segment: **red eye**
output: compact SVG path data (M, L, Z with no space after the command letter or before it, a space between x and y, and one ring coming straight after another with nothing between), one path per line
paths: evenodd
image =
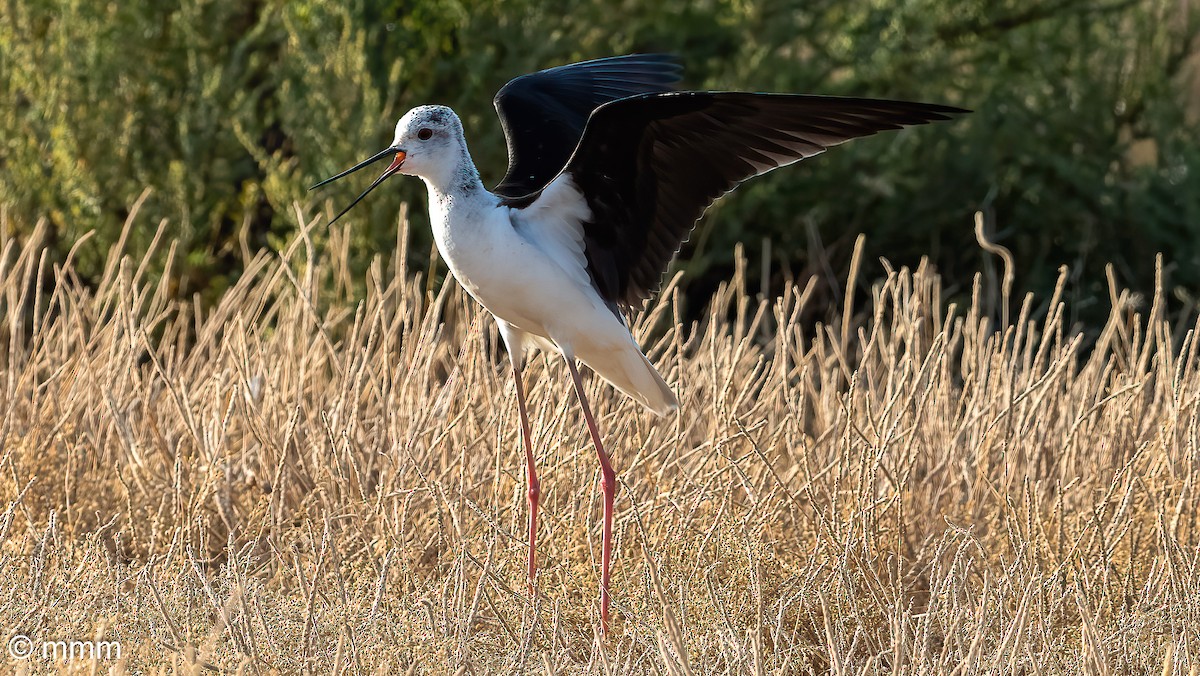
M432 130L428 128L423 128L419 130L417 135L419 139L423 141L431 138L433 134Z

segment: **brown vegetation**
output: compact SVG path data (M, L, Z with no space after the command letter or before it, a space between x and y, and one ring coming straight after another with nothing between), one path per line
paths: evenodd
M680 326L672 290L636 320L644 346L682 399L679 416L660 420L591 378L593 402L623 482L618 492L613 633L606 641L596 636L598 474L563 363L538 357L526 370L543 491L540 595L524 592L524 491L513 389L493 324L452 282L431 294L428 274L405 270L403 250L371 266L362 302L351 299L346 230L334 230L322 252L304 235L282 253L260 253L212 309L170 300L170 274L147 286L145 262L112 255L98 289L79 284L70 264L51 269L37 239L3 242L0 254L0 412L0 627L39 640L101 637L122 642L123 662L59 664L69 669L133 670L352 673L775 673L1196 673L1200 668L1200 583L1196 493L1200 472L1200 382L1193 329L1167 326L1162 285L1144 317L1131 295L1112 289L1112 315L1093 345L1066 329L1058 296L1041 317L1028 298L1010 326L981 317L981 282L970 307L945 306L933 271L891 270L872 286L873 305L824 327L803 325L804 289L761 302L737 279L717 293L703 323ZM159 261L176 253L160 241Z

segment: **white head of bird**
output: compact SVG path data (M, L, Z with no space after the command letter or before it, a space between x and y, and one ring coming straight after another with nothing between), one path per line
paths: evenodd
M400 163L398 173L421 177L435 190L444 191L454 184L464 171L474 174L474 167L467 151L462 124L451 108L438 105L427 105L410 109L397 123L392 146Z
M310 190L327 184L389 157L393 160L384 171L366 190L330 221L330 225L339 219L386 179L397 173L420 177L425 181L432 195L439 200L455 193L474 192L475 187L482 188L478 173L467 149L461 121L451 108L439 105L425 105L411 109L397 123L392 144L387 148L355 166L315 185Z

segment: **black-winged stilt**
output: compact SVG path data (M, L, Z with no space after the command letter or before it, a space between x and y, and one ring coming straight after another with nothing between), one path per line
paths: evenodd
M492 192L484 187L466 145L461 121L448 106L414 107L399 120L392 145L365 161L312 187L316 188L391 156L391 164L335 221L393 173L420 176L428 186L430 219L437 247L458 282L494 316L510 355L520 416L528 482L529 526L528 576L532 591L536 578L537 514L540 494L521 373L526 347L556 351L565 358L602 470L604 496L600 596L602 630L607 633L615 473L585 395L576 360L583 362L609 383L661 416L679 407L677 399L630 334L619 309L638 306L658 290L665 269L707 207L742 181L817 154L850 139L938 120L967 111L942 105L856 98L760 93L671 91L681 69L669 56L629 55L566 65L515 78L499 91L494 102L504 128L509 152L508 173Z

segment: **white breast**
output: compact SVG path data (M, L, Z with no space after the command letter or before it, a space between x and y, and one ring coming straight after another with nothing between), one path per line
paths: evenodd
M587 271L582 225L591 215L584 200L568 178L559 177L532 204L523 209L504 208L494 196L434 202L431 194L431 212L435 241L456 279L482 306L516 330L544 340L532 341L540 347L555 347L571 358L578 358L619 389L661 414L678 405L668 386L643 355L625 325L593 287Z
M441 253L460 284L491 313L534 336L552 337L557 324L561 336L570 325L579 326L595 322L612 323L624 328L591 285L586 266L581 223L590 216L586 203L568 178L560 177L543 191L534 203L523 209L504 208L494 196L474 200L435 200L431 194L431 215L435 239Z

